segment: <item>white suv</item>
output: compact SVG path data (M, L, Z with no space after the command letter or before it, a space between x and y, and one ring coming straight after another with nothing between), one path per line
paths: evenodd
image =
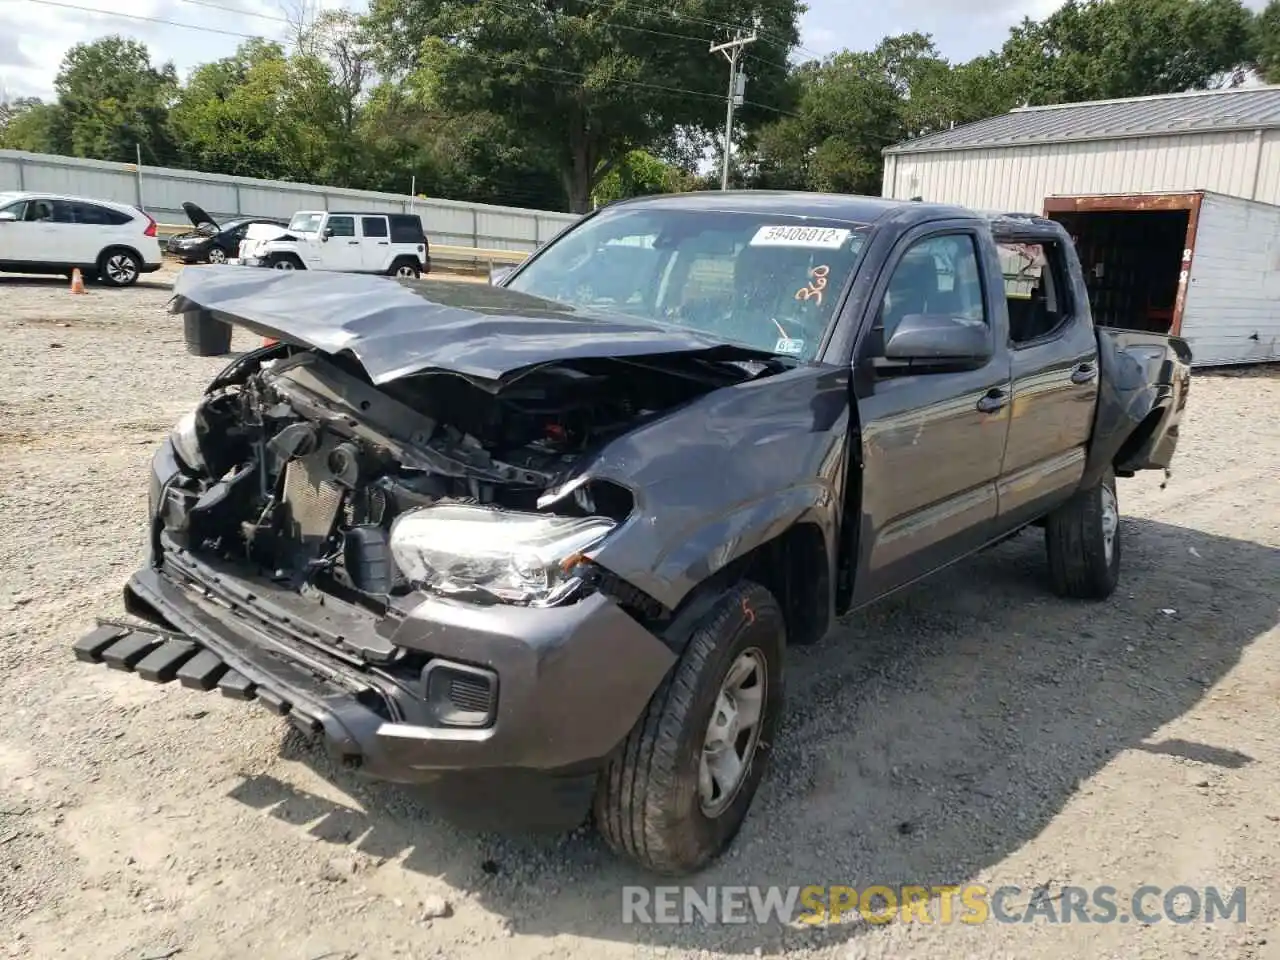
M251 226L240 246L240 263L286 270L305 269L327 271L381 274L399 277L416 277L430 270L429 245L418 215L334 211L304 211L295 213L286 229L263 224Z
M142 274L158 271L163 263L155 219L138 208L113 202L32 192L0 193L0 271L40 274L68 275L78 267L87 281L98 280L112 286L129 286Z

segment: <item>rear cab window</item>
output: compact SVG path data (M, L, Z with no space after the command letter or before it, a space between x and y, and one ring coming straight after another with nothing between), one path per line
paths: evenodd
M1071 316L1070 290L1067 281L1065 253L1058 242L1050 240L1018 240L997 238L996 244L1001 267L1010 328L1009 342L1015 347L1051 338L1064 330Z
M375 238L382 239L388 237L388 230L386 218L374 216L366 216L361 218L361 227L363 236L367 238Z

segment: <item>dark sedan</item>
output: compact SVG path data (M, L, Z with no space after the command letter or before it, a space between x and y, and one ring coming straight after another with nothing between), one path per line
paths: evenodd
M215 220L200 207L192 203L184 203L183 208L193 225L194 230L170 238L166 245L166 252L188 264L205 262L220 264L238 256L238 248L249 226L256 224L268 224L286 227L288 220L266 217L240 217L220 223Z

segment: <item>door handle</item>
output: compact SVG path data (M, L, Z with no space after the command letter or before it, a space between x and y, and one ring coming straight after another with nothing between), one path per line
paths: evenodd
M1097 376L1097 367L1091 362L1085 362L1078 365L1072 373L1071 378L1072 383L1082 385L1092 382Z
M348 241L348 245L358 245L360 241L356 240L350 240L352 241Z
M1005 407L1009 401L1009 394L1002 389L994 388L977 401L978 412L989 413L997 412Z

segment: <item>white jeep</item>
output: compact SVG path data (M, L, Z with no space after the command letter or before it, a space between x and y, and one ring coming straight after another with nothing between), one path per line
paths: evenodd
M287 227L259 224L251 225L240 245L238 261L245 265L287 270L301 269L389 275L399 277L417 277L430 271L429 245L419 215L334 211L304 211L295 213Z

